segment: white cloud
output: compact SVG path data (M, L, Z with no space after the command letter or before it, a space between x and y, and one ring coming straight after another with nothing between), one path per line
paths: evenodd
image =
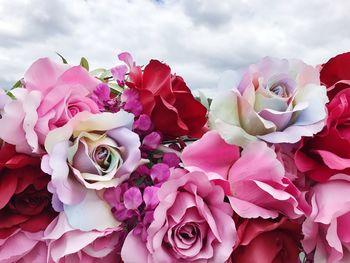
M148 1L144 0L70 0L0 0L0 85L7 86L21 77L27 67L38 57L49 56L57 59L55 51L61 53L73 64L77 64L81 56L87 56L92 67L111 67L117 63L116 55L122 51L128 50L133 54L137 62L144 65L150 58L156 58L167 62L177 74L182 75L192 89L216 87L221 73L228 69L239 69L268 55L300 58L311 64L319 64L338 53L348 51L350 46L350 40L347 27L350 23L350 18L347 14L350 4L348 0L329 1L325 0L297 0L288 2L273 0L266 1L250 0L243 1L181 0Z

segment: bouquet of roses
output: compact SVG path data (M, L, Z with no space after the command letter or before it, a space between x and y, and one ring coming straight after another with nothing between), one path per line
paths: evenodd
M145 66L138 66L128 52L118 55L121 63L110 70L98 69L89 72L89 64L83 57L79 66L69 66L66 60L58 64L46 58L35 61L11 90L0 90L0 262L68 262L97 262L154 263L180 262L245 263L350 262L350 150L350 92L350 53L340 55L315 68L300 61L266 57L258 63L248 66L237 81L227 78L214 98L194 97L182 78L172 73L169 66L157 60L152 60Z

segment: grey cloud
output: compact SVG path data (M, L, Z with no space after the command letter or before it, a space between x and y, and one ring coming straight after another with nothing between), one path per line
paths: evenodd
M0 38L1 46L11 48L15 46L22 46L29 42L42 42L55 35L66 35L70 33L72 27L77 20L66 5L64 1L59 1L32 0L30 1L4 1L0 10Z
M350 37L347 28L350 18L347 14L350 4L347 0L339 0L335 3L327 0L297 0L288 2L273 0L266 1L252 0L247 1L181 0L164 0L160 3L149 0L91 0L87 1L39 0L30 1L12 0L0 0L6 2L0 4L0 83L8 84L14 82L22 76L25 70L38 57L49 56L59 61L54 52L60 52L73 64L77 64L82 55L88 58L92 67L111 67L118 63L117 54L123 51L130 51L139 64L145 64L153 57L168 63L174 72L183 76L191 88L215 88L222 72L228 69L237 70L257 61L267 55L278 57L300 58L311 64L319 64L338 53L348 51L350 44Z

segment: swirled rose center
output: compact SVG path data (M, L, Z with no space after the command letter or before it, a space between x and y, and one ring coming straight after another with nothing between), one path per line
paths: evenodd
M181 227L179 227L177 231L177 235L182 242L187 244L191 244L195 242L199 235L199 230L198 226L194 223L187 223Z
M288 92L287 88L283 85L278 84L276 85L275 85L271 87L270 86L270 91L276 95L284 98L287 97L288 97Z
M72 118L78 113L81 111L78 106L74 105L72 105L68 107L68 109L69 117Z
M107 147L103 146L98 146L95 150L93 154L93 158L96 163L103 169L108 169L110 166L112 157L111 156L110 150Z
M296 82L292 79L286 74L281 74L273 77L269 80L267 84L266 89L276 96L285 99L292 97L295 91L296 87Z

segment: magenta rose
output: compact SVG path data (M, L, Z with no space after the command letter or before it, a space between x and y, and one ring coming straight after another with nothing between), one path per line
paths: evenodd
M302 243L305 251L308 253L314 252L314 263L350 262L350 179L348 175L343 174L339 174L332 177L326 182L317 184L311 189L310 194L312 209L312 213L305 221L302 228L304 236Z
M137 236L131 231L128 235L122 249L122 258L125 263L140 262L140 258L144 262L217 262L224 262L229 258L236 239L236 233L235 226L232 216L233 212L229 204L224 202L224 193L221 187L217 186L208 180L208 176L202 172L187 172L181 169L176 169L172 171L170 179L162 185L158 193L160 203L155 210L154 215L154 219L147 231L148 236L146 244Z
M29 153L31 152L40 153L46 137L50 130L63 126L65 123L79 112L86 111L94 113L99 112L99 107L90 97L100 81L91 76L83 67L79 66L70 67L66 65L59 65L47 58L43 58L34 62L26 72L24 76L24 88L19 88L11 91L16 99L5 105L0 122L0 138L9 143L16 145L17 151Z

